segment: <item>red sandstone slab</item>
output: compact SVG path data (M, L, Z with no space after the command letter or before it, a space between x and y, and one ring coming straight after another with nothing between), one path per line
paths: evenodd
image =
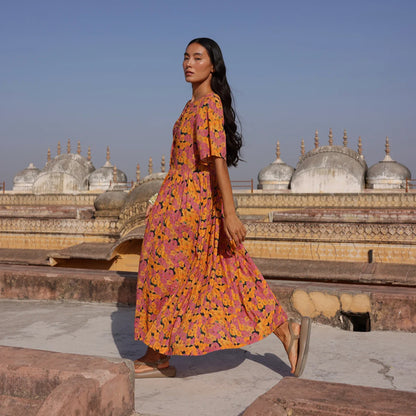
M379 284L409 286L416 286L416 265L406 264L362 263L356 262L319 261L260 258L253 258L256 264L266 278L275 279L306 280L323 282L352 283Z
M383 416L414 416L416 408L416 393L378 388L356 386L337 383L331 383L291 378L284 378L277 385L254 401L244 412L242 416L351 416L368 416L372 415Z
M9 396L5 395L0 395L0 412L1 416L37 416L39 410L42 405L42 401L39 399L30 399L18 397Z
M136 294L136 273L66 268L57 268L33 266L5 265L0 264L0 298L20 299L55 300L69 300L116 303L134 306Z
M93 416L127 416L131 414L134 408L134 382L132 366L121 360L112 360L96 357L72 354L66 354L21 348L0 346L0 394L9 398L0 404L0 415L7 414L13 407L17 412L26 406L28 416L38 400L42 401L36 416L56 416L66 414L73 414Z

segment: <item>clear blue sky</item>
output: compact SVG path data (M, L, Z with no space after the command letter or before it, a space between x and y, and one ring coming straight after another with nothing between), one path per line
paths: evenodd
M283 160L292 166L296 165L300 152L300 141L304 137L306 150L312 149L315 129L319 129L321 144L327 144L328 128L333 128L335 144L342 144L343 128L347 129L351 147L356 150L358 137L362 137L364 154L369 166L383 159L385 137L390 136L391 157L407 166L416 178L415 106L416 94L416 0L286 1L216 1L156 1L87 1L40 1L1 0L0 5L0 180L6 180L6 188L11 189L13 176L32 162L40 169L45 165L48 147L55 156L58 140L65 152L67 137L72 139L73 152L79 139L85 156L90 145L95 167L100 168L105 162L106 145L110 146L112 162L134 179L137 162L141 165L142 175L147 172L148 157L152 157L158 171L162 154L169 158L173 125L191 94L190 86L184 81L181 64L187 42L197 36L213 37L222 48L245 138L244 157L247 162L230 171L233 179L256 178L259 170L275 159L275 141L280 140Z

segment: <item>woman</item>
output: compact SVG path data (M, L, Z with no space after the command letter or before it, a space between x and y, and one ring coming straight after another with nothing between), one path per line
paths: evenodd
M221 349L240 347L257 341L274 332L282 342L288 355L292 373L300 375L305 364L310 330L310 318L303 318L302 325L289 321L264 279L242 245L246 235L245 227L236 215L230 180L227 166L237 166L242 141L236 125L230 90L226 77L226 70L220 48L212 39L198 38L189 43L184 55L183 68L186 81L192 84L192 95L174 126L169 172L149 213L139 267L135 327L135 337L148 345L147 353L135 362L136 378L174 376L177 370L168 364L170 355L200 355Z

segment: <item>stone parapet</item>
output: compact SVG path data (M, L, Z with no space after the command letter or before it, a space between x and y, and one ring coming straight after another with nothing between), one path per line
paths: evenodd
M333 208L383 208L387 209L398 208L416 208L416 193L407 193L402 191L398 192L366 192L351 194L297 194L288 192L282 193L257 193L251 194L234 192L234 197L239 215L245 215L249 213L254 213L253 209L263 212L267 215L271 210L282 209Z
M88 206L93 207L94 201L100 193L89 193L67 194L43 194L39 195L35 194L19 194L8 193L4 194L0 194L0 206L9 205L30 205L34 206L51 205L83 206Z
M0 346L0 354L2 358L0 364L0 414L18 416L56 416L67 415L92 416L130 416L134 409L134 386L133 363L127 360L118 360L71 354L66 354L12 347Z
M416 393L410 392L343 384L291 378L285 377L269 391L255 400L244 412L243 416L346 416L354 415L359 416L377 415L382 416L410 416L415 414L416 404Z
M32 248L43 249L60 249L85 242L101 242L105 243L118 241L119 234L116 220L109 218L86 219L43 217L22 217L16 218L4 217L0 217L0 247L5 248L17 248L28 249Z

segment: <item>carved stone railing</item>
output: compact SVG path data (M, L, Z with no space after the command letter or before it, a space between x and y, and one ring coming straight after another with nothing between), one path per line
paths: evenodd
M0 205L55 205L88 206L93 206L95 200L99 194L99 193L90 194L92 193L74 194L43 194L39 195L33 194L17 194L8 193L4 194L0 194Z
M371 243L375 244L384 243L395 244L416 245L416 223L404 224L344 223L335 223L291 222L273 223L259 222L251 223L246 221L247 235L247 239L273 240L288 241L336 242L341 243Z
M294 194L289 192L281 193L257 193L251 194L234 192L234 198L238 209L253 208L264 209L315 208L412 208L416 207L416 193L406 193L402 190L397 192L366 192L354 194Z
M118 230L117 221L108 219L90 219L84 220L68 218L0 218L0 233L15 234L45 234L52 235L56 234L63 235L102 236L118 238L119 234Z

